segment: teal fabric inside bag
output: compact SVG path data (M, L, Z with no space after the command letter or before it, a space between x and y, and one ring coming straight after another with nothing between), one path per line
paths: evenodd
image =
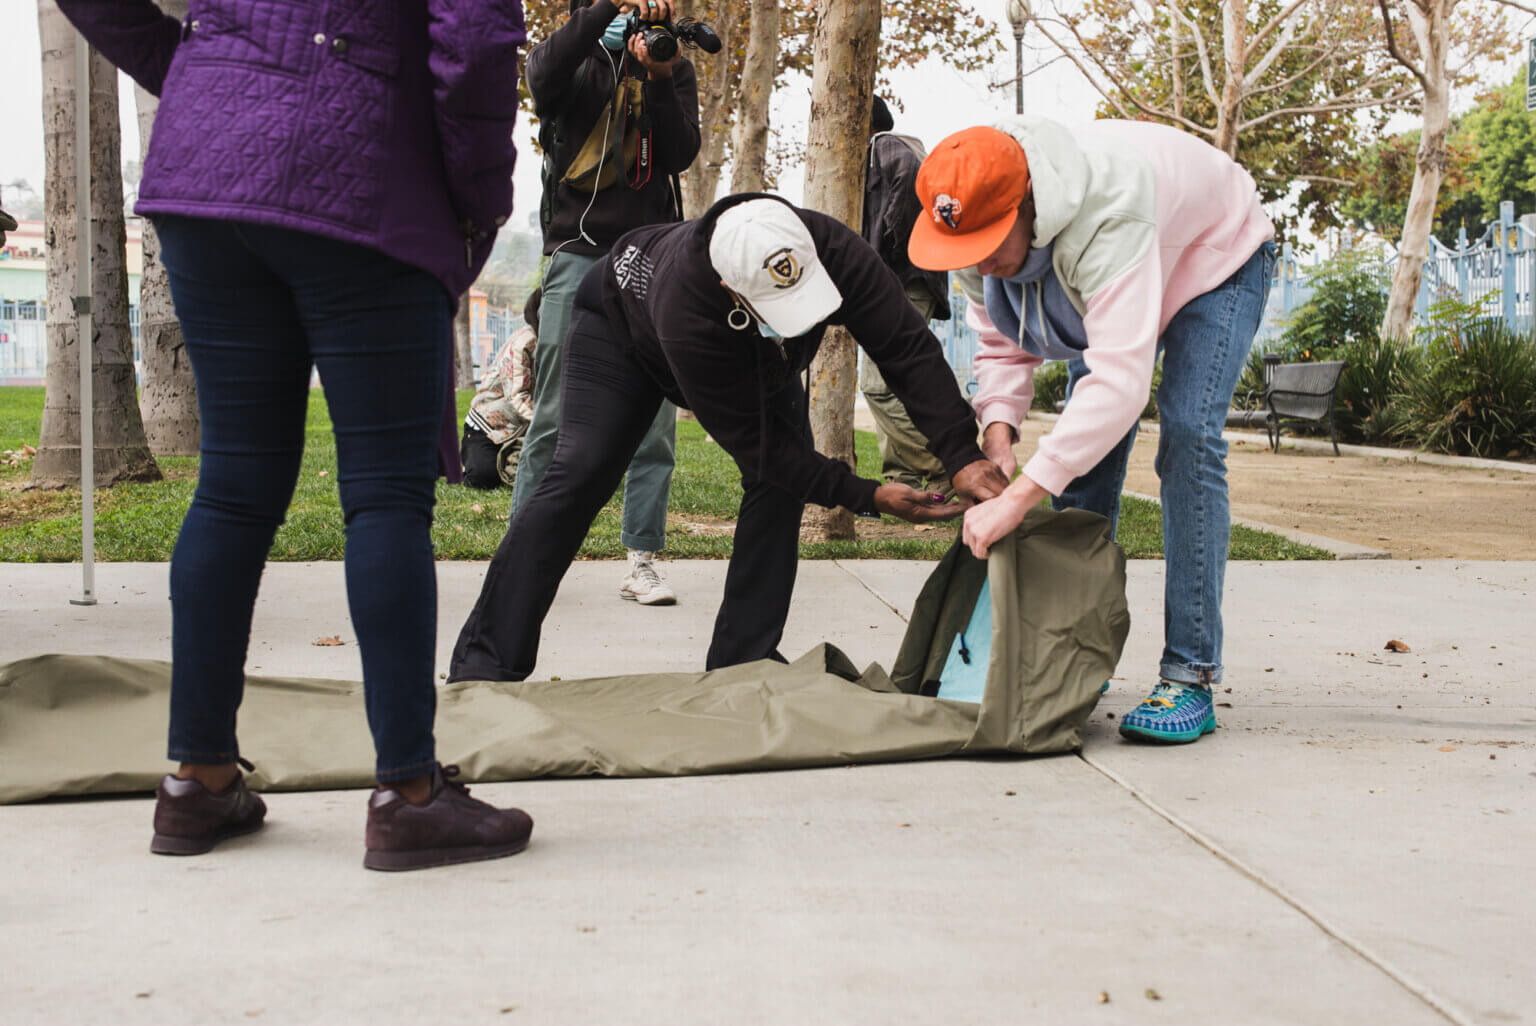
M989 584L981 590L967 627L953 641L940 678L940 685L937 696L946 699L980 703L984 695L991 653L992 635L992 605Z

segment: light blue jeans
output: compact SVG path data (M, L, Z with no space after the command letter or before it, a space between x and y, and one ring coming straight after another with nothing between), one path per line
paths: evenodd
M511 513L514 517L542 479L555 454L560 419L561 363L577 288L584 274L597 263L599 258L562 252L553 255L544 274L539 314L539 331L535 346L534 410L522 451L511 504ZM664 548L666 517L675 458L676 406L664 400L628 467L624 488L621 541L630 550L659 551Z
M1160 478L1165 560L1165 645L1159 670L1161 678L1184 683L1214 685L1222 680L1223 626L1221 608L1230 530L1230 517L1225 459L1228 446L1221 436L1230 403L1264 312L1275 258L1275 245L1267 242L1225 283L1187 303L1173 318L1157 344L1163 360L1163 376L1158 392L1159 436L1155 467ZM1088 473L1073 481L1053 503L1057 509L1078 508L1100 513L1117 525L1121 493L1136 432L1135 428ZM1080 359L1069 364L1068 404L1077 382L1089 372Z

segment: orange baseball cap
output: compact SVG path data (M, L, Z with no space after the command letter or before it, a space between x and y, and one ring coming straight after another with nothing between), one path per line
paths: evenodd
M925 211L917 219L909 241L908 254L914 265L925 270L946 271L975 266L994 252L1012 228L1030 185L1029 166L1023 149L1014 138L995 128L979 126L960 131L942 140L922 163L914 186Z

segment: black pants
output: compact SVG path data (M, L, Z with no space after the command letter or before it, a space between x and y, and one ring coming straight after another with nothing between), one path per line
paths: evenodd
M466 423L463 430L460 454L464 472L464 485L480 489L496 489L503 484L497 467L499 448L483 431Z
M579 297L565 348L558 443L549 470L513 520L490 565L478 600L462 630L453 653L448 680L525 680L535 668L541 626L560 584L597 514L612 496L664 397L654 378L629 355L624 331ZM803 501L780 488L744 474L744 491L724 592L705 666L709 669L765 658L776 658L797 572L798 540ZM807 438L810 432L805 393L797 380L769 395L781 419L800 425Z

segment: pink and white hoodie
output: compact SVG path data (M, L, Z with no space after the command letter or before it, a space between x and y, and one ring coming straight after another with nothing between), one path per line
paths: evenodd
M993 126L1017 138L1028 158L1035 202L1034 246L1053 242L1052 269L1083 319L1088 343L1082 357L1091 373L1077 383L1071 403L1022 472L1053 495L1095 466L1134 425L1150 391L1158 338L1174 315L1188 302L1224 283L1274 234L1249 174L1219 150L1177 129L1151 123L1101 120L1070 129L1051 121L1014 118ZM976 409L982 426L1001 421L1015 428L1024 420L1033 396L1033 371L1042 362L995 329L985 313L980 276L973 270L958 272L969 298L966 321L978 332Z

